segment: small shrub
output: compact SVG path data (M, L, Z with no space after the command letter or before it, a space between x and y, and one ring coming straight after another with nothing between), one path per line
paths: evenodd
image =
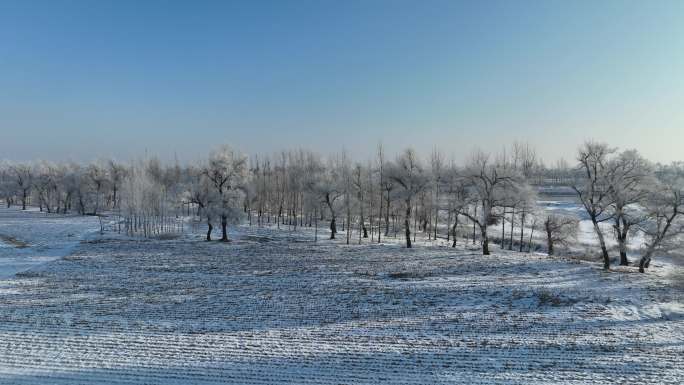
M388 277L394 279L417 279L424 278L430 276L430 274L429 273L421 272L390 272L392 273L388 273Z
M552 306L556 307L565 306L570 306L580 301L578 299L565 297L557 293L555 293L547 289L542 289L537 292L537 296L539 301L539 306Z

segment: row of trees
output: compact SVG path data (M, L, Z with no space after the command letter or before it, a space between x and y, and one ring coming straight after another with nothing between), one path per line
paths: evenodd
M354 241L382 242L383 237L397 237L400 230L407 248L412 246L418 232L429 239L444 239L456 246L457 239L481 244L483 254L490 254L490 238L499 236L500 248L532 250L535 230L544 235L549 255L573 240L578 228L577 218L538 209L535 184L571 187L584 208L598 239L605 268L610 268L610 257L605 234L608 222L618 244L621 264L627 264L628 240L637 233L642 233L648 241L639 268L647 268L654 252L671 246L682 229L682 184L684 169L680 163L667 166L653 165L633 150L619 152L602 143L587 142L579 148L575 167L562 161L550 168L544 167L530 146L518 143L496 156L476 150L463 166L447 160L436 150L425 161L409 148L390 161L381 145L371 161L354 163L344 152L327 157L305 150L287 151L274 155L248 158L225 146L213 151L204 163L189 165L165 165L155 158L136 161L126 165L112 161L96 162L87 166L41 162L30 164L1 164L0 169L0 193L7 205L35 205L48 212L66 213L72 211L87 215L113 214L119 218L118 225L131 235L151 236L183 231L183 218L192 217L207 223L206 239L210 241L214 226L221 226L221 241L228 241L227 226L246 218L250 225L297 228L314 227L317 241L319 221L325 222L332 240L342 231L348 244Z
M628 265L627 250L629 237L636 233L642 233L646 240L646 250L638 265L641 272L648 267L654 252L659 249L674 248L684 228L681 218L684 213L684 164L676 163L669 166L657 166L645 159L636 150L628 150L620 152L604 143L587 142L578 151L578 167L571 186L576 193L590 220L599 241L605 269L610 268L610 258L605 239L604 229L600 224L604 222L611 224L618 244L621 265Z
M84 215L96 215L106 208L112 209L117 207L121 198L119 193L128 171L126 167L113 161L99 162L84 166L73 163L65 164L58 164L41 161L34 164L13 164L8 162L0 163L0 197L8 207L14 204L20 204L25 211L27 206L32 204L49 213L66 213L70 211L75 211Z

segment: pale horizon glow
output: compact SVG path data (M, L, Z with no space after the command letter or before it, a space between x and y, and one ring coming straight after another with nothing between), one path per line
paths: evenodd
M210 149L224 142L248 154L303 148L326 154L345 150L360 160L372 159L380 141L390 156L410 146L426 157L435 148L461 162L476 147L495 153L514 141L529 142L548 164L562 158L572 162L577 145L590 138L623 149L635 148L652 161L666 163L683 159L684 137L684 2L588 1L396 1L250 1L246 2L8 1L0 3L0 158L21 161L37 159L86 161L108 157L125 160L153 153L164 159L196 160L205 157Z

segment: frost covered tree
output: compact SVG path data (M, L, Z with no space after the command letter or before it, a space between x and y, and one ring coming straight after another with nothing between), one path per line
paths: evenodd
M681 248L681 238L684 233L684 167L675 164L660 171L658 177L658 181L652 188L645 201L643 202L648 219L639 225L646 237L646 249L639 262L639 271L643 273L649 266L654 253L658 250L666 251L671 248Z
M38 200L40 212L44 209L49 213L54 212L53 208L58 206L57 199L58 201L59 188L61 181L61 176L58 167L50 162L41 161L35 164L33 172L34 176L32 181L34 193Z
M467 208L469 203L468 194L468 182L462 175L462 171L453 163L443 172L442 183L443 189L447 199L448 209L448 222L447 226L449 230L447 237L447 241L453 236L452 247L456 247L458 234L459 218Z
M498 157L497 165L504 174L514 175L512 179L515 183L509 185L498 210L501 221L501 248L503 249L507 241L506 232L506 220L508 220L509 227L508 240L508 249L513 251L516 236L515 231L515 225L519 223L518 232L518 248L521 253L524 248L524 232L528 225L536 225L536 218L534 214L537 210L536 204L537 198L535 190L530 186L530 182L539 174L541 166L538 161L536 153L532 146L526 143L514 142L509 152L506 148ZM531 226L530 237L534 232L534 226Z
M26 210L31 191L33 184L33 167L29 164L18 164L10 166L11 171L14 177L15 184L22 206L22 210Z
M525 179L530 180L532 179L536 171L539 166L536 152L534 148L528 143L514 142L512 148L512 162L513 168L521 174Z
M443 183L444 173L444 160L440 151L435 148L432 152L430 160L431 172L431 184L430 188L432 193L433 210L430 214L434 214L433 219L434 220L433 227L433 235L435 240L437 239L439 222L439 216L442 208L441 205L440 194Z
M106 166L99 161L90 164L85 171L85 177L84 181L89 194L92 198L93 203L92 208L91 215L97 215L101 207L108 181L107 170Z
M383 205L385 204L383 182L385 178L385 154L383 145L380 142L377 147L377 164L378 180L379 184L378 189L379 200L377 220L378 226L378 238L377 242L381 244L381 219L383 216ZM389 201L387 204L387 214L385 218L385 237L389 231Z
M343 225L346 236L346 244L350 244L351 240L351 232L352 214L355 202L355 198L353 186L352 168L345 152L343 150L341 157L341 169L343 181L343 203L346 216L345 221L346 226Z
M219 198L212 183L201 169L190 167L187 172L189 178L187 194L187 201L193 204L197 205L198 209L197 213L200 218L205 217L207 225L206 241L211 241L211 236L213 229L214 212L213 211Z
M628 239L635 226L646 220L647 216L642 207L642 203L651 193L650 188L655 182L651 165L635 150L626 150L611 160L608 166L610 182L610 199L613 203L610 207L614 230L618 244L620 256L620 265L625 266L629 264L627 255Z
M515 186L516 176L513 170L507 169L496 163L490 161L490 156L480 151L476 151L472 156L462 175L468 182L469 199L474 207L478 209L479 214L463 211L462 214L470 219L473 223L479 227L482 243L482 255L490 255L489 244L488 227L497 222L497 215L495 215L495 209L502 206Z
M368 173L371 171L357 163L352 170L352 183L358 209L359 223L359 237L368 238L368 230L366 226L366 215L365 204L369 194Z
M254 166L252 172L251 182L253 186L253 190L255 195L255 203L258 225L262 226L265 222L270 223L271 213L271 198L273 194L272 173L271 162L269 157L263 157L261 158L257 156L254 161Z
M13 203L13 199L16 192L14 180L9 163L0 161L0 197L5 200L5 204L7 208L10 208Z
M602 254L604 269L610 269L610 259L601 223L612 219L610 208L614 201L611 189L610 156L616 151L606 144L588 141L579 148L577 158L579 164L576 177L571 184L572 189L574 190L591 221L595 232L598 238Z
M306 215L304 201L307 157L309 156L309 152L302 149L290 152L289 170L289 187L288 185L290 207L289 209L292 227L293 226L295 230L298 226L303 228Z
M521 252L524 250L525 238L525 229L530 225L530 241L536 226L538 208L537 203L538 197L535 190L527 183L518 182L514 186L514 187L509 195L515 196L516 204L518 208L519 240L518 238L519 246L518 251Z
M169 192L176 190L181 191L180 182L181 178L177 175L180 171L173 167L168 167L164 165L156 158L134 161L126 171L126 176L121 186L120 195L120 208L117 212L124 217L126 232L130 235L140 235L147 237L178 233L182 231L182 224L176 217L176 211L182 199L180 193L177 195Z
M109 185L111 188L112 199L111 197L112 205L112 209L117 209L119 204L121 186L123 183L127 175L127 170L124 165L120 164L113 160L107 161L108 173L107 173Z
M413 149L406 149L388 169L388 177L395 182L398 187L397 197L404 202L404 227L407 249L412 247L411 239L410 222L411 221L414 198L426 188L429 182L429 177L418 157L416 153Z
M390 213L392 210L392 204L396 187L396 184L389 171L391 170L392 164L388 163L384 160L384 153L380 152L379 156L381 160L382 170L380 177L380 188L381 202L385 202L380 207L384 207L384 236L388 238L390 230ZM382 149L378 150L382 152Z
M59 213L61 208L62 213L66 214L71 204L71 200L72 192L70 188L70 172L68 166L65 164L56 164L52 171L55 179L55 183L53 187L55 191L54 196L54 208L55 212Z
M576 239L579 223L578 219L571 216L552 213L543 216L543 228L545 232L547 244L547 249L548 255L554 255L557 245L568 246L570 242Z
M210 154L209 160L203 171L211 183L218 197L214 210L220 219L220 222L222 234L221 241L228 242L227 227L229 221L234 222L238 220L242 214L240 207L243 197L247 174L247 161L246 157L235 152L228 146L222 146Z
M324 195L322 193L324 189L321 188L320 183L326 170L319 156L313 153L307 153L306 162L304 166L304 177L303 181L304 195L303 205L309 213L310 223L313 222L314 228L314 241L318 241L318 221L321 216Z
M92 165L84 168L76 164L72 164L72 171L74 177L72 181L74 183L73 188L74 193L73 195L78 213L82 215L97 215L99 208L100 197L106 178L97 167L91 167Z
M149 232L146 205L149 200L146 196L153 187L149 181L145 172L144 162L140 161L132 164L129 170L128 176L122 188L122 210L125 220L125 225L126 233L132 236L141 233L146 237ZM74 180L75 194L81 196L80 187L80 172L74 172ZM85 205L81 202L77 204L82 207ZM77 197L77 201L81 199Z
M318 175L311 175L307 183L307 189L312 196L317 196L327 209L330 216L330 239L335 239L337 232L337 218L341 208L340 203L340 198L345 194L344 176L344 172L342 163L339 157L329 158L325 168L321 170Z

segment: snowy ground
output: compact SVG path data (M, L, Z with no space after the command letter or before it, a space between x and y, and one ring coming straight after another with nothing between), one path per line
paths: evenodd
M16 273L44 263L67 255L77 245L81 238L99 229L99 221L94 217L48 214L42 213L33 208L26 211L22 211L16 208L8 209L3 206L0 210L0 279L10 277Z
M518 383L525 384L650 383L681 384L684 380L684 312L682 292L672 287L669 278L673 266L656 263L647 275L623 271L603 272L598 264L537 255L504 252L486 257L466 248L433 247L401 248L398 243L348 246L323 240L313 245L310 234L242 227L231 233L234 243L202 242L200 233L173 240L134 241L110 235L82 243L67 256L0 281L0 384L144 383L149 384L199 384L222 383L257 384L337 384ZM78 218L55 218L63 234L84 234L92 230ZM38 215L27 226L43 229Z

